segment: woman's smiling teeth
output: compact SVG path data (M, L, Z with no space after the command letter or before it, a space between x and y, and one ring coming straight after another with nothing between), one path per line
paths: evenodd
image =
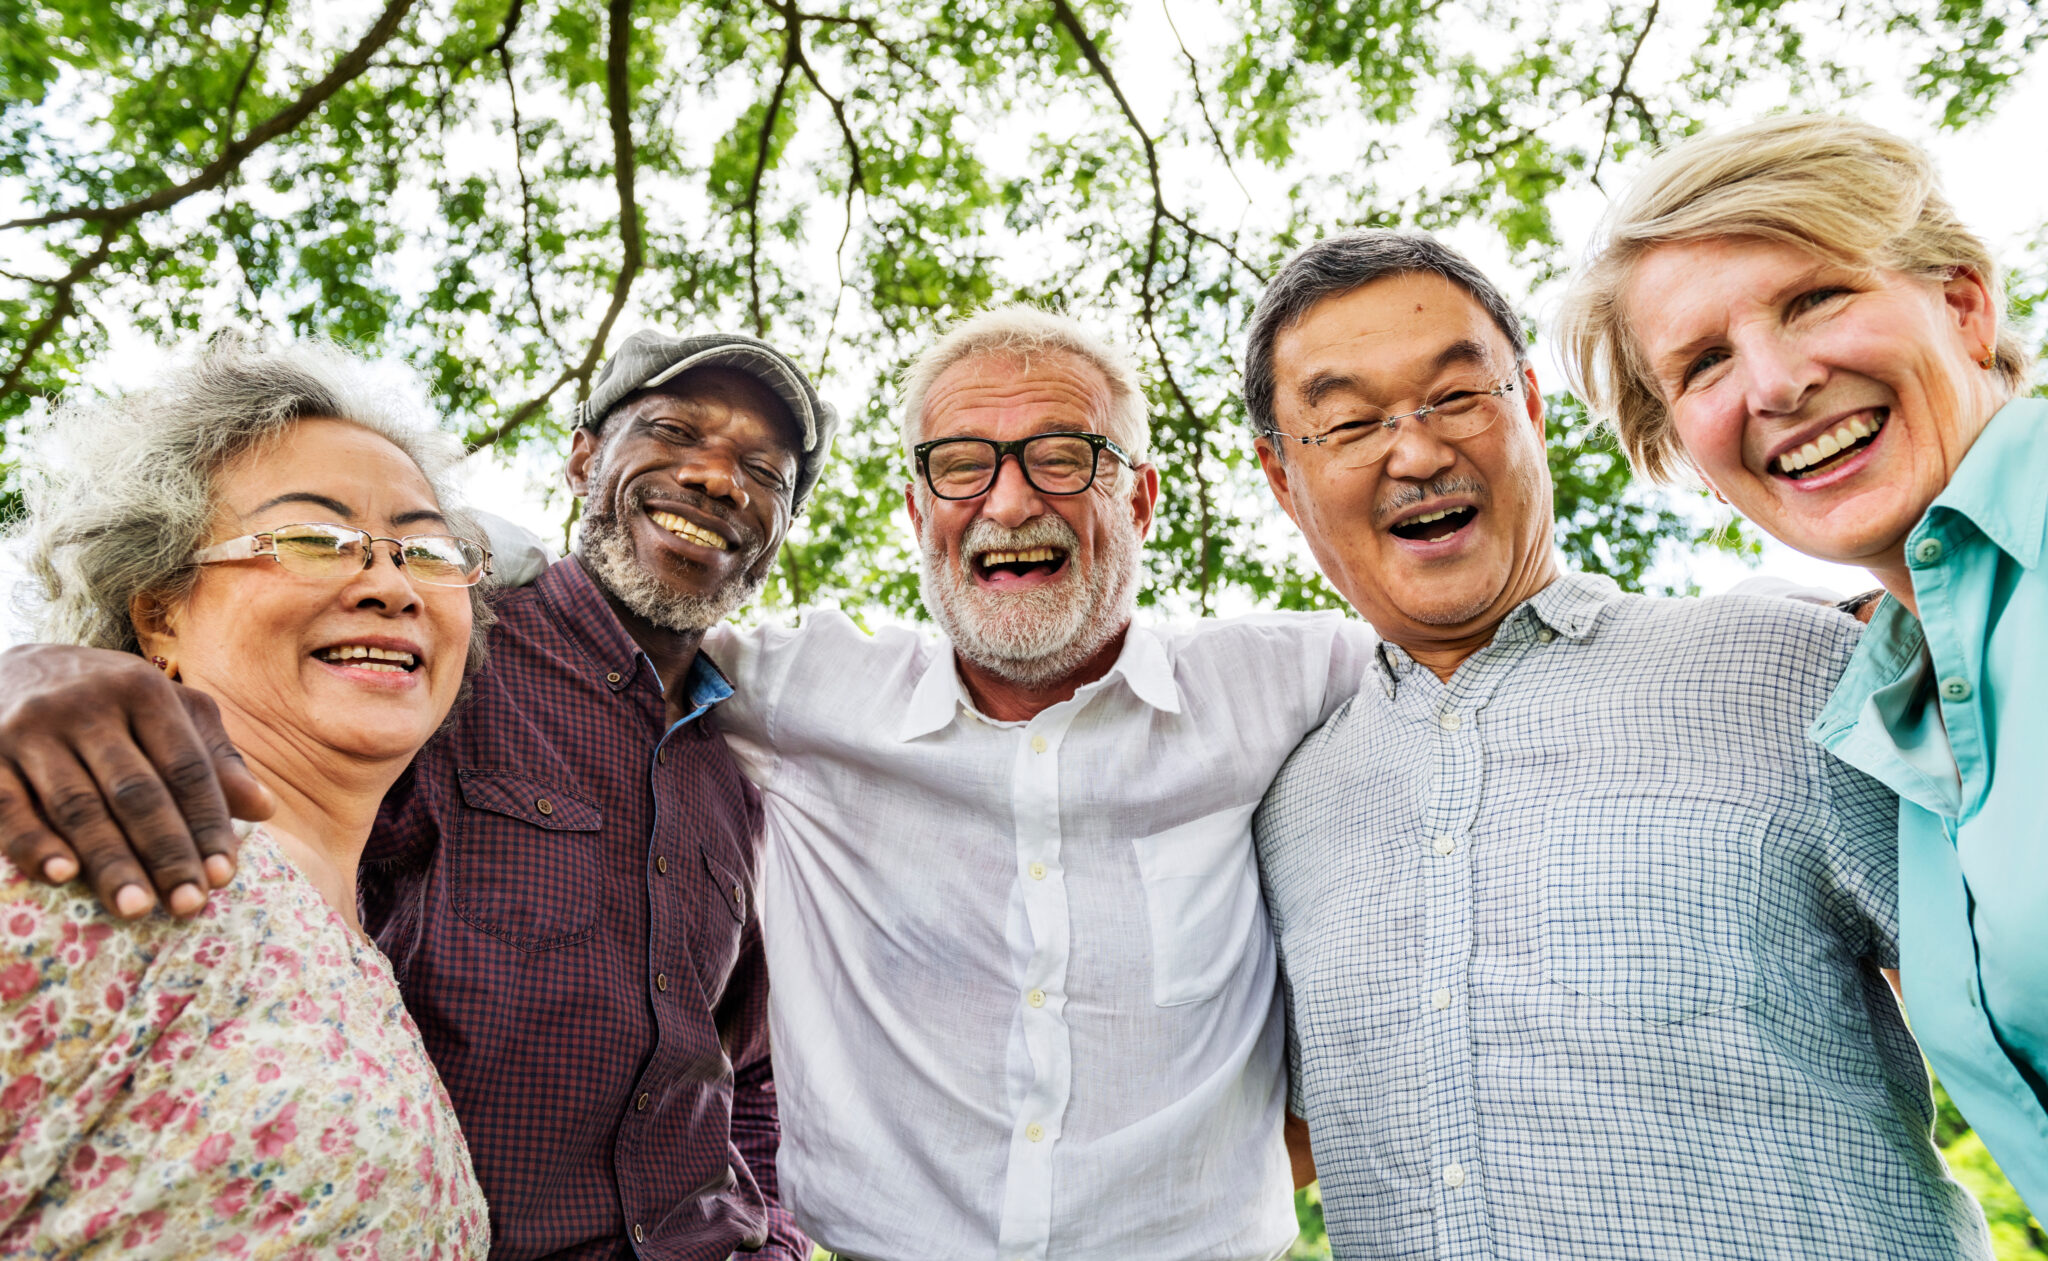
M1881 408L1865 413L1860 413L1814 441L1779 456L1775 462L1780 473L1797 478L1824 471L1819 464L1866 445L1883 428L1889 410Z
M418 664L414 655L408 652L358 644L354 645L340 645L320 650L315 655L321 660L354 668L391 672L409 672Z
M721 551L729 549L730 545L726 539L676 515L658 510L650 510L648 515L656 523L681 538Z

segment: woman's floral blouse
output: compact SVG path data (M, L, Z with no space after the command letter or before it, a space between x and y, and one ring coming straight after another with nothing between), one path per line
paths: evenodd
M383 956L351 930L260 828L244 840L237 877L188 923L158 913L133 924L113 919L79 884L57 889L30 882L0 859L0 1206L0 1255L23 1256L359 1258L484 1257L489 1245L486 1211L457 1122Z

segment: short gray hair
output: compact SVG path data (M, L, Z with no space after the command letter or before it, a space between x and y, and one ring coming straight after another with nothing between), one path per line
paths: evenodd
M919 440L925 420L923 413L929 389L946 370L968 359L983 356L1022 359L1063 352L1085 361L1101 374L1108 388L1110 409L1104 431L1136 461L1143 463L1150 443L1147 406L1135 361L1130 355L1067 314L1020 302L990 308L956 323L912 363L903 378L903 444L907 457Z
M1247 333L1243 390L1248 419L1255 433L1263 435L1278 432L1275 416L1276 381L1273 364L1274 343L1281 332L1299 322L1317 303L1381 280L1416 273L1435 274L1461 287L1480 304L1511 345L1518 364L1527 357L1527 339L1519 318L1500 291L1466 258L1424 231L1357 229L1325 237L1293 255L1268 285L1251 319Z
M457 533L482 536L448 496L442 477L460 456L459 444L435 428L411 391L383 381L372 365L333 345L311 341L270 348L236 334L224 334L154 387L109 399L68 400L58 408L46 438L55 457L23 486L28 516L11 531L25 549L32 584L25 607L43 640L140 653L130 602L142 594L173 602L188 596L200 572L189 556L206 541L218 504L215 481L222 468L248 453L281 443L300 420L327 418L356 424L391 441L420 468ZM493 619L479 586L470 588L474 618L469 657L472 668L481 663L485 632Z

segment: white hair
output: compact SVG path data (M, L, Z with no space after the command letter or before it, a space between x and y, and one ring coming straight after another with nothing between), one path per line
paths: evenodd
M55 459L24 481L27 515L11 533L25 544L33 591L23 603L46 641L139 652L129 606L138 594L174 601L188 595L199 573L190 555L204 541L217 509L216 478L226 464L284 441L299 420L322 418L352 422L392 442L419 467L456 532L481 537L447 493L443 477L461 453L453 438L435 428L410 381L401 386L382 379L392 373L318 340L270 347L235 334L224 334L154 387L111 399L69 399L57 409L47 440ZM470 588L474 616L471 667L481 662L484 634L493 620L479 586Z
M1100 373L1108 390L1109 412L1102 430L1137 462L1144 462L1149 444L1149 421L1141 382L1134 358L1067 314L1023 303L988 308L953 325L913 362L903 377L903 445L907 457L920 439L925 421L924 410L929 389L946 370L970 358L987 357L1028 361L1035 356L1066 354L1079 358Z

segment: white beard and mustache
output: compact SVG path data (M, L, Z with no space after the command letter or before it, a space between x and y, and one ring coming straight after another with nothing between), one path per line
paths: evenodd
M922 561L921 592L927 609L962 657L1003 680L1027 688L1041 687L1074 673L1125 628L1133 616L1138 585L1141 538L1134 524L1121 518L1111 526L1103 549L1084 572L1079 563L1080 539L1070 524L1056 514L1046 513L1012 530L984 518L972 522L961 538L959 565L949 565L928 514L920 538ZM995 593L974 582L974 556L990 550L1019 550L1036 546L1056 547L1067 553L1066 571L1056 581L1016 594Z
M581 539L578 553L591 576L626 608L659 628L679 632L703 631L721 622L757 596L764 585L770 566L761 563L755 570L738 572L708 594L675 591L637 559L629 523L609 507L611 497L601 456L589 469L590 505L580 523ZM742 537L733 550L751 549L756 540L740 524L729 522ZM642 510L642 495L630 496L629 509Z

